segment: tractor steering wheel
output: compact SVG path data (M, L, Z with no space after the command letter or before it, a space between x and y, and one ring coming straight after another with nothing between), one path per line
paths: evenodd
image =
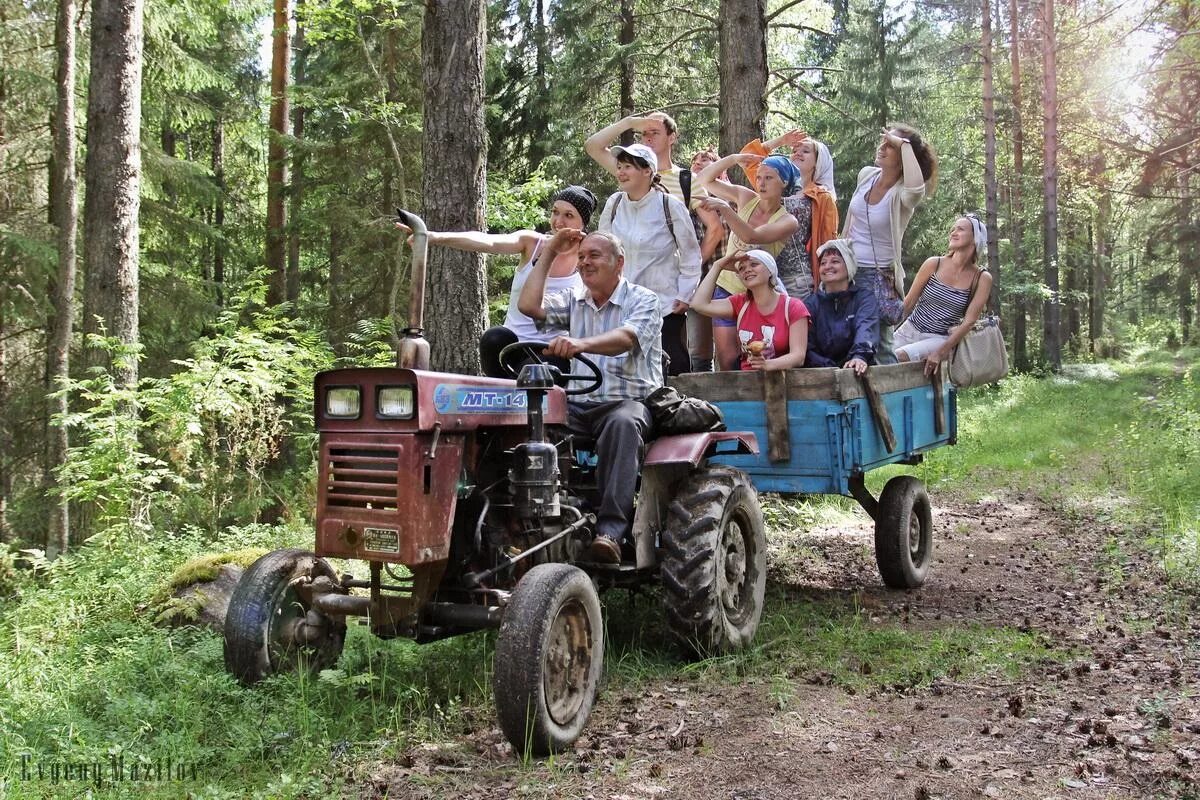
M596 363L582 354L577 354L574 358L586 367L591 374L560 374L563 381L586 381L584 387L564 390L568 397L595 392L603 383L603 375ZM545 363L542 353L548 343L523 340L506 345L499 353L498 360L502 368L515 378L520 370L509 362L510 354L523 351L536 362Z

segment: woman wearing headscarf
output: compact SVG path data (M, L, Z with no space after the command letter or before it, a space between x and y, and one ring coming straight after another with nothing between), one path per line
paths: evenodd
M730 231L725 252L731 255L755 246L774 258L797 229L798 223L783 206L782 198L794 192L799 178L799 170L784 156L774 156L764 159L753 155L736 154L721 158L704 169L696 178L696 183L710 194L702 205L717 210ZM716 317L714 321L714 342L719 370L735 369L741 355L733 323L726 318ZM753 189L717 180L720 174L736 164L745 167L753 162L759 166ZM717 271L716 299L723 299L745 291L745 287L733 270Z
M452 232L428 231L428 243L462 250L497 255L519 255L522 262L514 274L504 324L487 329L481 338L479 345L483 374L493 377L512 377L499 363L499 353L507 345L517 341L548 342L562 332L549 328L539 331L533 320L518 310L517 301L533 266L539 257L544 244L557 230L565 228L586 230L597 203L594 193L582 186L570 185L558 191L551 199L549 218L550 235L526 229L503 235L472 231ZM546 285L546 295L567 293L584 286L577 271L577 248L555 254ZM407 225L397 222L396 227L408 234L413 233ZM567 364L563 360L559 365L566 372Z
M880 348L876 356L880 364L896 363L892 340L893 327L902 319L904 280L905 275L901 260L903 236L916 207L936 186L938 163L933 148L916 129L901 123L883 130L873 165L860 170L855 191L848 206L841 237L852 242L859 269L856 281L875 292L880 305Z
M669 375L676 375L689 371L690 360L686 340L686 310L701 274L701 251L689 213L682 201L667 193L661 182L656 155L650 147L637 143L627 146L615 146L609 151L617 160L617 180L621 190L609 197L599 220L598 230L616 235L624 247L624 277L630 282L652 290L659 296L662 318L662 347L670 362Z
M803 302L788 296L779 277L777 264L772 256L763 249L731 253L719 260L701 282L693 299L692 308L715 319L727 320L733 323L740 352L738 366L743 370L778 370L799 367L804 364L808 337L809 313ZM742 291L725 298L712 299L720 271L735 271L744 287Z
M798 228L777 256L780 273L786 287L793 297L806 298L820 280L817 274L817 249L836 236L839 221L834 186L834 166L830 150L824 143L810 137L803 130L794 130L764 143L756 139L745 146L741 153L765 157L782 145L791 148L790 159L801 175L794 193L784 198L783 205L797 220ZM751 162L746 168L747 175L754 184L757 165Z
M851 242L839 239L833 239L822 245L818 252L820 282L818 290L803 300L812 317L805 367L848 367L861 375L875 362L879 321L878 304L873 293L856 285L854 279L857 269Z
M940 363L948 359L958 343L971 329L980 316L990 294L993 278L980 264L986 256L988 243L986 228L975 215L966 215L955 220L949 235L949 253L944 256L931 257L923 263L903 303L907 320L895 331L896 355L900 361L926 360L925 374L932 374Z

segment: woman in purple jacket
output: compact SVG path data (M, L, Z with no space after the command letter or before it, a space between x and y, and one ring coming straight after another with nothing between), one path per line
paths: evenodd
M820 282L819 290L803 300L812 317L805 367L846 367L862 375L874 362L879 340L880 317L878 299L869 288L855 286L854 279L857 267L851 242L842 238L826 241L817 251Z

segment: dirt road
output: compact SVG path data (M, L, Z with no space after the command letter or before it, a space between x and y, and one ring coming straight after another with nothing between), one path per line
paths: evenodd
M1200 798L1200 617L1196 600L1168 591L1159 566L1136 542L1140 533L1102 524L1091 514L1065 511L1020 493L992 502L935 506L936 564L926 587L910 594L883 591L872 560L870 523L843 525L812 540L826 564L817 570L774 559L771 579L778 592L855 592L870 624L922 631L963 622L1033 631L1061 656L1042 661L1014 678L940 679L925 687L855 695L810 673L789 678L787 703L779 703L778 685L752 681L734 687L681 678L646 687L635 696L607 687L575 752L546 762L518 763L490 719L456 741L414 748L393 761L354 765L346 771L359 798L428 798L568 797L625 798L1109 798Z

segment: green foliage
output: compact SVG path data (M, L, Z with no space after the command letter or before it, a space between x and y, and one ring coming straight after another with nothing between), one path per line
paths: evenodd
M301 495L299 505L305 514L312 504L306 496L310 456L304 452L288 485L271 485L263 470L276 456L285 436L301 444L312 441L311 392L313 374L332 360L322 338L286 318L260 314L244 326L230 310L213 326L212 335L193 344L191 358L176 362L179 371L166 378L143 378L135 391L118 387L109 372L99 370L67 387L79 410L58 421L70 428L74 445L59 477L63 495L72 501L93 504L97 512L95 531L119 536L148 533L153 527L194 525L215 531L232 521L252 519L259 509L279 496ZM97 338L94 343L120 356L116 342Z

